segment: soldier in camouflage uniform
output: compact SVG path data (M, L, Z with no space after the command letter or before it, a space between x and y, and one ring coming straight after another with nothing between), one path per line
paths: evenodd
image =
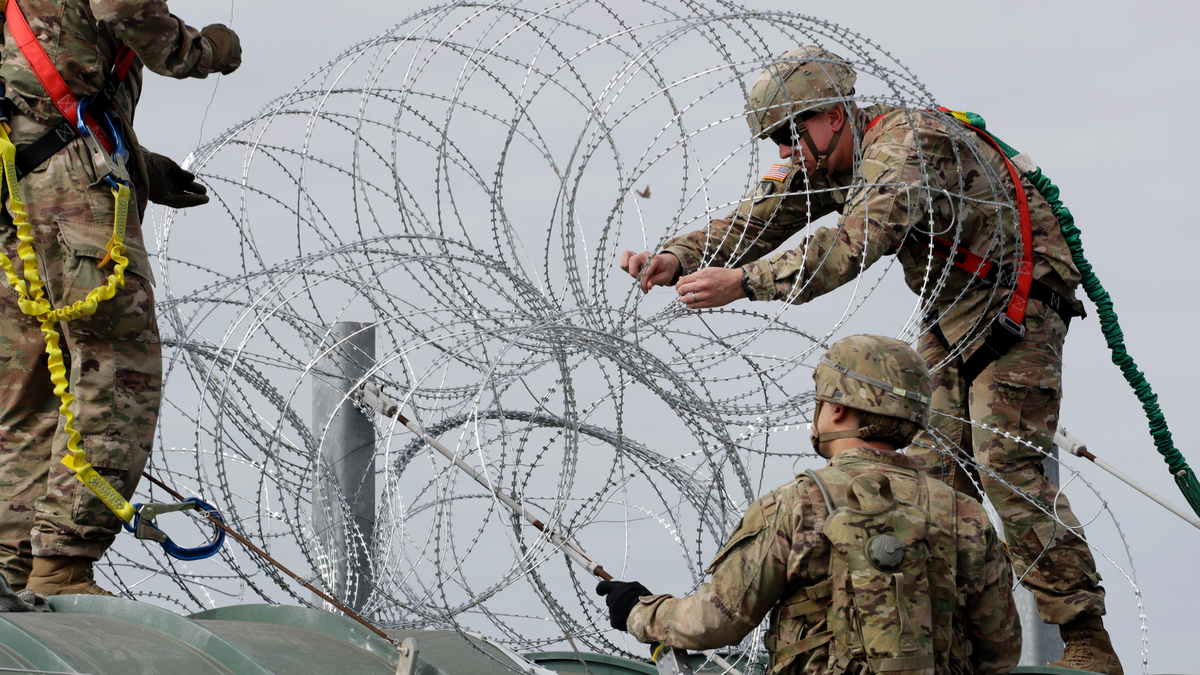
M141 218L148 200L179 208L207 202L203 187L170 159L141 150L133 130L134 109L142 88L142 65L159 74L180 78L232 72L240 63L240 45L234 32L219 24L196 30L168 12L166 0L20 0L20 8L38 41L77 99L93 95L101 88L122 43L138 56L108 110L130 147L129 171L139 208L129 210L125 243L129 262L123 286L92 315L59 325L78 430L90 464L117 490L130 499L151 451L160 400L161 353L154 309L153 276L143 240ZM104 592L93 581L92 566L112 544L121 520L61 463L67 451L39 322L19 310L15 291L0 290L0 569L13 589L29 588L43 594ZM40 272L53 307L69 305L104 283L109 271L99 266L113 229L115 200L109 185L102 180L82 139L78 138L24 177L20 184L32 226ZM0 72L11 117L11 139L19 151L64 119L23 56L6 22ZM4 250L24 278L12 215L5 209L1 228Z
M1081 280L1050 205L1026 179L1021 180L1032 220L1032 278L1058 296L1058 308L1032 297L1026 308L1025 337L968 383L959 371L984 342L988 330L1007 306L1009 289L962 270L914 241L935 233L985 259L1014 262L1019 256L1018 219L1011 205L1015 189L1002 154L944 115L877 104L860 110L851 100L857 75L844 60L815 46L789 51L763 73L752 90L748 118L754 135L775 142L787 164L776 165L737 209L701 230L667 241L661 254L623 252L620 264L648 291L651 286L674 284L681 299L690 308L719 307L740 298L805 303L844 284L887 254L897 254L910 289L931 299L928 326L917 347L934 373L932 429L945 441L970 449L986 471L969 477L950 455L935 453L933 436L924 433L907 453L921 467L971 495L977 478L1000 515L1017 573L1033 593L1043 621L1060 626L1068 647L1059 665L1119 674L1122 670L1099 617L1104 614L1104 591L1080 526L1064 494L1043 474L1042 461L1057 427L1061 388L1062 349L1070 317L1085 314L1073 292ZM841 216L836 228L818 228L795 249L769 255L812 221L836 210ZM855 165L856 139L860 142L861 164Z
M635 582L602 582L597 590L607 594L612 624L644 642L697 650L737 644L769 614L767 641L772 675L877 672L920 675L1008 673L1016 664L1021 650L1020 628L1011 592L1011 569L980 503L915 469L909 459L898 451L926 424L931 384L923 359L906 343L886 337L852 336L834 343L815 371L817 410L814 416L813 445L830 467L801 475L752 504L732 536L706 569L712 579L691 596L654 595ZM873 575L869 567L850 572L837 556L872 549L836 534L835 520L849 517L855 526L879 529L907 541L902 563L886 563L868 553L872 565L901 575ZM905 517L863 515L888 511L903 504Z

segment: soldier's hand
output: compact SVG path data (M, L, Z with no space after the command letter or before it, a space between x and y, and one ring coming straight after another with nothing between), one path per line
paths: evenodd
M602 581L597 584L596 593L604 597L609 611L610 625L616 630L627 631L627 618L640 597L653 595L648 589L638 582Z
M690 309L711 308L720 307L739 299L746 298L746 294L741 285L743 273L741 268L705 267L694 273L681 277L676 284L676 289L682 302Z
M183 169L171 158L145 150L145 155L149 180L149 201L174 208L186 208L206 204L210 199L206 194L206 188L195 180L195 175Z
M647 293L654 285L669 286L681 270L681 265L678 259L674 254L663 252L652 257L649 252L635 253L627 250L622 252L620 260L620 267L636 279L644 272L640 283L643 293Z
M222 24L212 24L202 29L201 36L211 47L213 55L209 72L218 72L222 74L229 74L235 71L241 64L242 52L238 35L231 29Z

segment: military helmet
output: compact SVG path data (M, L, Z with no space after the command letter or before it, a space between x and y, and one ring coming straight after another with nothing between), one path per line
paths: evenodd
M746 108L748 124L756 137L765 139L781 124L795 114L810 112L823 112L830 109L841 99L854 93L856 74L844 59L818 46L804 46L783 53L776 62L766 68L752 87Z
M823 356L813 375L816 386L815 400L846 406L862 412L861 438L887 440L899 447L907 445L918 431L927 427L932 385L928 369L920 355L906 343L892 338L870 335L856 335L839 340Z

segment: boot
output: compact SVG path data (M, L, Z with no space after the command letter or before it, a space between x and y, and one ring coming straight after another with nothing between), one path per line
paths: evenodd
M44 596L79 594L115 596L97 585L93 576L93 560L86 558L64 556L34 557L32 570L26 588Z
M1069 622L1060 626L1060 634L1064 644L1063 658L1049 666L1086 671L1103 675L1123 675L1123 669L1111 643L1100 616L1080 616Z

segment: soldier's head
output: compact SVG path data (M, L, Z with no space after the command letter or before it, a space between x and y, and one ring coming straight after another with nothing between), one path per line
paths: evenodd
M813 418L812 443L818 453L828 456L822 449L828 442L842 438L860 438L866 441L879 441L897 448L907 446L915 435L927 425L932 387L928 369L920 355L907 344L892 338L868 335L857 335L838 340L822 358L814 372L816 408ZM830 411L822 418L822 410L826 405L858 411L851 419L857 424L841 430L820 429L819 419L827 419Z
M851 122L845 100L854 94L856 73L844 59L820 47L804 46L784 53L761 73L751 90L746 108L749 126L756 137L769 140L778 145L781 159L801 156L810 173L825 170L838 171L847 168L852 164L852 144L841 148L840 141L844 130Z

